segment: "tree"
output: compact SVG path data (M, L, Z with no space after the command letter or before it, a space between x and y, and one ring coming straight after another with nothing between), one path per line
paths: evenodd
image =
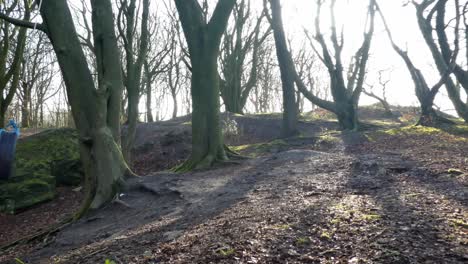
M139 40L137 37L136 26L138 13L137 10L137 0L120 0L120 6L118 14L118 22L119 36L123 41L126 66L125 71L124 82L127 93L127 98L128 102L127 111L128 125L123 139L122 146L123 153L126 161L130 164L132 163L132 156L131 154L134 143L136 132L136 127L139 116L139 109L138 111L141 87L141 79L143 67L148 50L149 40L149 32L148 28L149 14L149 8L150 4L149 0L143 0L142 5L142 13L140 35Z
M229 18L236 0L223 0L218 2L210 19L206 16L204 16L204 12L197 0L175 0L176 6L187 44L190 57L192 75L191 82L191 91L193 112L192 115L192 152L190 158L175 170L180 171L184 171L194 169L204 168L212 166L215 162L227 160L230 152L225 146L220 124L220 100L219 96L220 92L219 84L218 61L221 39L223 34L226 29Z
M388 101L387 96L387 86L390 81L390 76L388 79L384 79L384 74L385 70L379 70L378 73L378 81L382 91L382 95L379 95L374 92L374 85L369 85L369 89L363 88L363 93L368 96L377 100L381 104L385 111L385 115L389 117L393 117L393 115L390 104Z
M228 29L225 33L221 51L221 65L224 85L221 86L221 95L227 112L242 114L249 95L252 90L256 85L258 81L259 49L271 32L269 28L263 32L261 28L264 16L263 12L253 26L250 1L242 0L235 5L234 12L234 20L232 29ZM246 61L249 54L251 55L251 59L250 63ZM246 78L247 67L250 64L250 69Z
M420 69L416 67L410 58L407 52L398 47L394 41L390 30L382 11L378 5L377 8L382 20L389 39L393 48L396 52L404 61L407 68L411 75L415 88L416 95L420 103L421 115L417 125L434 126L442 122L451 122L448 120L438 115L434 107L434 100L440 89L445 83L451 72L449 71L445 72L439 81L434 86L430 87Z
M38 86L44 85L49 86L51 81L50 78L55 75L50 73L55 62L49 59L49 54L51 53L50 46L46 41L47 36L41 32L32 32L28 36L22 64L23 64L21 72L20 84L17 90L16 94L21 104L21 127L25 128L30 127L33 120L32 108L33 106L33 95L34 89L41 88Z
M465 83L463 77L464 75L459 67L455 66L457 64L451 62L455 61L458 53L458 34L459 22L461 15L458 10L455 19L456 23L455 30L455 44L454 44L456 51L451 51L445 31L446 30L445 19L445 6L448 1L442 0L425 0L420 3L413 1L413 3L416 9L418 24L425 41L429 48L438 70L441 76L444 76L452 72L457 72L456 77L462 77L458 79L460 84ZM462 100L460 90L452 79L453 78L446 77L444 83L449 96L459 116L468 122L468 104ZM436 30L439 41L439 46L437 42L433 34L433 26L432 24L434 15L436 15ZM459 8L459 1L456 1L457 11ZM427 16L425 11L429 11ZM468 87L464 90L468 92Z
M288 49L283 25L280 1L278 0L269 0L271 11L271 16L269 20L273 29L277 56L280 69L282 83L283 103L283 113L282 136L285 137L290 137L296 135L298 132L297 128L298 116L296 104L294 83L295 73L294 64Z
M176 24L172 20L168 23L169 25L165 28L161 27L162 23L155 14L149 17L149 35L148 52L143 65L143 78L144 90L146 98L146 116L147 122L154 122L152 106L153 98L153 85L159 76L163 73L167 71L168 65L166 59L170 53L171 35L173 31L173 24Z
M21 74L21 70L27 34L27 28L23 27L16 29L9 23L2 20L0 25L3 35L0 40L0 127L5 126L5 115L11 103L19 85ZM0 18L7 17L14 14L19 4L19 0L15 0L13 1L7 1L0 4L2 14ZM23 4L24 12L22 21L29 21L31 13L29 2L28 0L23 0Z
M36 24L1 15L7 21L20 26L39 29L45 32L49 38L56 54L66 87L68 99L79 135L81 159L84 167L86 194L83 205L76 217L79 217L90 208L99 208L116 198L126 175L132 174L123 158L118 142L120 137L120 106L123 83L118 49L114 26L112 7L110 0L91 0L93 36L97 66L97 84L96 86L89 68L73 22L72 16L66 0L43 0L40 12L43 20L43 24Z
M321 31L321 26L320 19L322 6L324 2L323 0L317 0L317 10L315 20L315 34L314 38L321 48L321 53L314 45L311 37L309 37L312 46L317 55L327 68L330 79L330 87L333 98L333 102L321 99L309 92L301 78L296 73L296 83L300 92L314 104L336 114L341 128L347 130L354 130L358 129L358 115L357 110L358 104L364 83L371 44L374 32L375 4L375 0L370 0L367 13L367 22L363 43L354 56L353 62L350 66L347 75L343 65L342 54L344 43L344 34L342 31L339 38L337 33L334 9L336 0L331 0L330 12L331 22L331 38L334 54L331 54L329 45L325 40L324 35Z
M468 2L462 7L460 4L459 0L454 1L455 14L454 39L454 49L450 46L446 32L448 27L445 21L448 0L439 0L434 8L437 10L436 21L436 31L438 38L439 47L446 64L449 65L449 70L452 71L456 79L465 92L468 98L468 68L464 69L456 60L458 55L461 44L460 31L461 18L463 13L464 30L466 59L468 59L468 21L467 17L468 11ZM452 100L456 106L456 109L458 105L458 114L468 123L468 99L464 105L465 109L463 112L463 107L462 100L457 100L461 90L457 89L453 90L450 82L448 85L449 92L449 96L455 98ZM460 11L463 7L463 12Z

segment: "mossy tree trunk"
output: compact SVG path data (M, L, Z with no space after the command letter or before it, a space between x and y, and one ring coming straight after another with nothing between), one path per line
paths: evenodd
M290 137L298 134L297 124L298 122L298 110L296 105L294 76L295 72L294 65L291 55L289 52L284 31L282 18L280 0L270 0L271 12L271 18L269 18L273 30L278 61L280 69L282 84L283 108L282 137Z
M120 132L120 106L123 84L119 55L115 33L111 0L91 0L92 12L93 32L98 78L98 86L96 87L79 40L69 8L66 0L43 0L40 11L44 24L35 25L29 22L8 18L3 18L8 21L24 27L35 28L46 32L52 44L65 82L68 99L80 138L80 151L85 173L86 196L82 207L77 216L79 217L90 208L99 208L115 198L119 191L125 175L131 172L124 160L119 146Z
M208 22L204 14L202 8L196 0L175 0L176 5L184 33L188 46L192 69L191 90L193 112L192 113L192 152L190 158L183 164L177 168L177 171L184 171L209 167L218 161L223 161L228 159L228 152L224 145L222 132L220 124L220 96L218 64L219 49L222 35L226 28L229 17L236 1L234 0L220 0L217 4L212 16Z

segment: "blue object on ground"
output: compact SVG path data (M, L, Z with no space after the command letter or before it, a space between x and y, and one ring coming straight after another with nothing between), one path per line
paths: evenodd
M11 175L14 161L16 145L17 140L20 134L19 128L13 120L9 120L9 122L5 129L0 129L0 180L7 180ZM8 128L12 128L8 130Z

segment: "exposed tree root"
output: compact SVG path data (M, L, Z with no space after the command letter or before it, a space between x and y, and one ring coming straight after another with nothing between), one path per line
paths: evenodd
M197 161L192 158L190 158L186 161L180 165L175 167L171 171L178 173L184 173L195 170L201 170L208 169L213 167L217 164L226 164L232 162L231 164L240 164L235 160L244 160L249 158L244 156L243 156L233 151L228 147L224 144L224 154L216 156L211 154L206 155L202 160Z

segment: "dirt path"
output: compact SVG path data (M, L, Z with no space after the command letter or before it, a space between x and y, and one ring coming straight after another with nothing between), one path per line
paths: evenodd
M339 152L329 153L310 150L291 150L247 161L241 165L184 175L162 174L135 180L122 199L123 203L115 204L78 222L57 235L53 243L24 260L33 263L104 263L104 259L111 259L118 263L464 263L468 262L467 201L467 179L445 174L435 174L396 153L363 154L347 150L350 143L361 137L347 134Z
M9 249L0 256L0 263L6 263L26 246L36 250L20 258L26 263L104 263L107 258L119 264L144 263L467 263L468 257L468 139L439 132L412 135L412 130L379 134L332 132L331 144L324 148L317 145L322 126L309 126L305 136L294 139L288 147L274 148L263 156L234 165L211 170L185 174L160 173L132 180L119 201L77 222L57 234L24 246ZM166 151L164 140L175 140L177 146L187 145L185 127L168 136L165 128L156 127L141 132L153 135L152 130L161 130L160 137L138 143L140 150L160 149ZM259 133L249 129L259 122L247 119L239 122L248 133ZM266 131L275 131L278 121L267 120L261 127ZM253 143L263 140L259 134L248 139ZM273 132L265 137L276 137ZM179 152L168 155L174 158Z

